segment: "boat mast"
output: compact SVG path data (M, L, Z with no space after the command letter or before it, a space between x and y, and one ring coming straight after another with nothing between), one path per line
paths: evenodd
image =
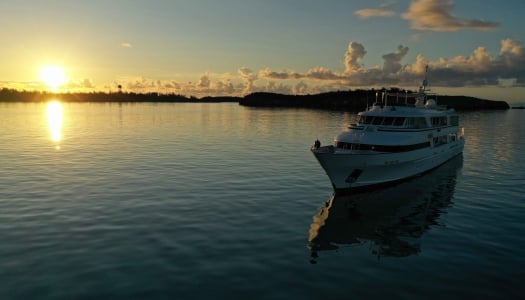
M425 72L425 76L423 80L422 84L419 89L418 95L418 99L416 105L418 107L423 107L425 102L427 88L428 84L427 77L428 69L428 65L426 65Z

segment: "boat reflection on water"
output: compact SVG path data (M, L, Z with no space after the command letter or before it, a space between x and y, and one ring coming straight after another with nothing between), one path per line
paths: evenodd
M373 191L351 194L332 194L325 204L313 218L309 233L309 248L311 252L311 263L316 263L318 258L318 251L338 249L341 245L369 245L372 254L379 256L402 257L418 254L421 250L419 240L424 233L433 225L438 224L438 218L451 204L455 188L456 178L463 165L463 158L461 154L446 163L426 174L408 181L389 187Z

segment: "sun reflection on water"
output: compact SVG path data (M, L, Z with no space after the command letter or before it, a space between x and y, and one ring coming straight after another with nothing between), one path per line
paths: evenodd
M47 106L47 111L46 113L47 117L47 121L51 136L51 140L57 143L61 141L62 137L63 113L62 106L60 102L55 100L48 103ZM57 144L56 147L58 149L61 147Z

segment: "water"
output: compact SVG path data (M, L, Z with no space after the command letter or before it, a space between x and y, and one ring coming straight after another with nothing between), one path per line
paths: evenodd
M330 182L308 149L316 138L327 144L342 127L354 120L354 113L291 109L254 109L231 104L125 104L33 103L29 104L0 104L0 299L214 299L235 297L241 299L370 299L386 297L396 299L520 298L525 272L525 259L522 254L525 243L525 188L524 161L519 149L524 149L524 112L520 110L462 113L467 141L463 156L424 176L396 186L358 195L332 197Z

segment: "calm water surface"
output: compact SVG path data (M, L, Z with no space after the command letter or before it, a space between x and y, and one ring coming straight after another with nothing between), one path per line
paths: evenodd
M466 131L467 142L464 154L426 175L395 186L358 195L333 196L330 182L308 149L316 138L327 144L347 124L354 120L354 113L288 109L255 109L229 104L123 104L33 103L29 104L0 104L0 299L212 299L236 297L240 299L374 299L386 297L396 299L516 299L522 296L525 277L525 223L525 161L520 150L525 149L525 110L462 113L462 123Z

